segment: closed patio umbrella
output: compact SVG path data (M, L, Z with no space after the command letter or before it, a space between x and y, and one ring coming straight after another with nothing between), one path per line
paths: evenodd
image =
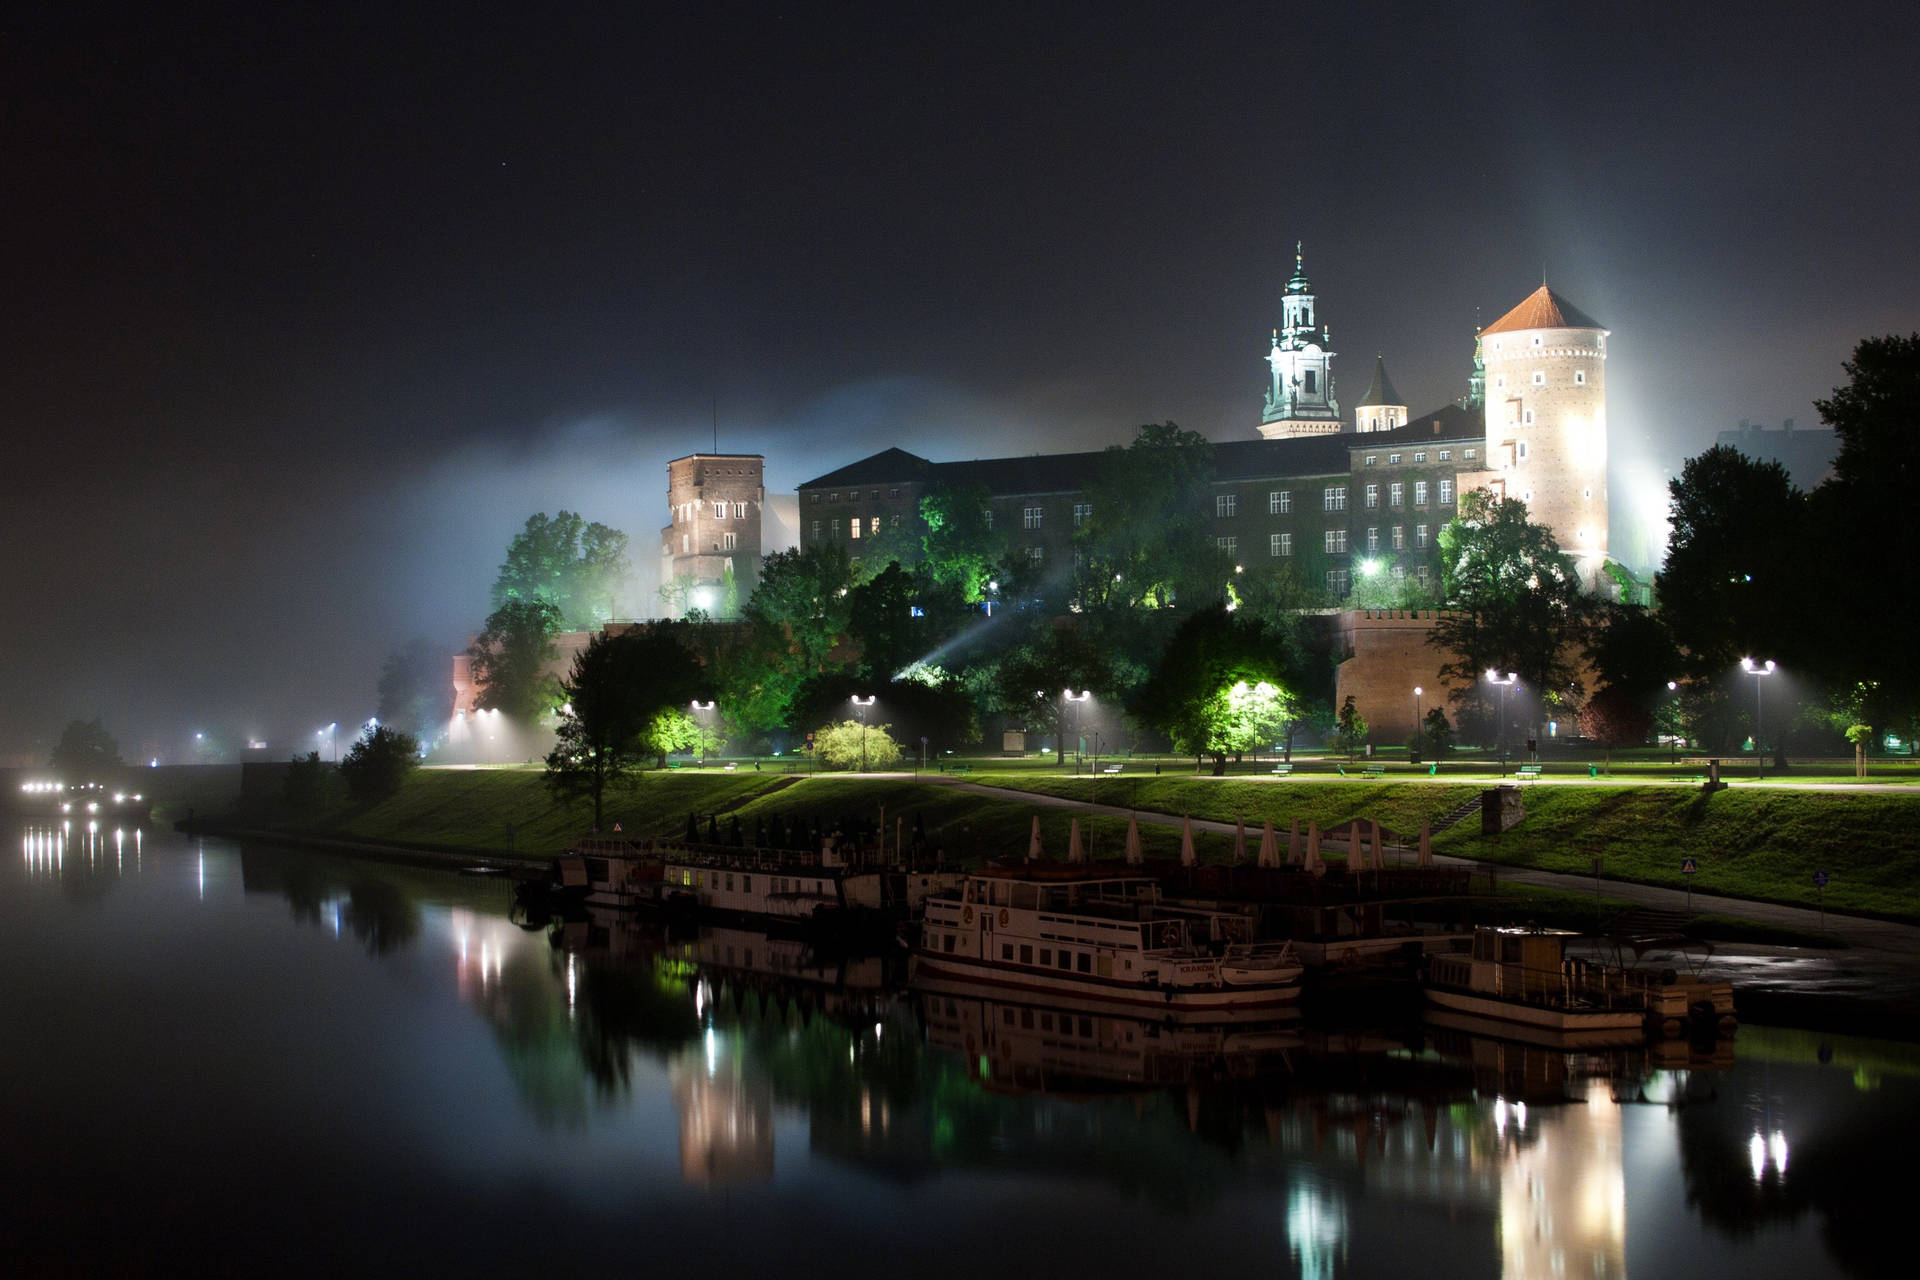
M1140 865L1143 861L1143 854L1137 820L1131 813L1125 839L1125 862L1130 865Z
M1231 860L1235 866L1245 861L1246 854L1245 827L1243 818L1236 818L1236 831Z
M1040 819L1037 814L1033 817L1027 858L1030 860L1042 858L1043 854Z
M1070 834L1067 861L1074 863L1085 862L1085 854L1082 844L1078 819L1076 816L1070 823Z
M1263 824L1262 836L1257 855L1257 866L1265 868L1279 866L1279 858L1276 834L1271 819L1266 819Z
M1190 815L1183 817L1183 830L1180 854L1180 861L1183 866L1194 866L1197 862L1197 855L1194 842Z

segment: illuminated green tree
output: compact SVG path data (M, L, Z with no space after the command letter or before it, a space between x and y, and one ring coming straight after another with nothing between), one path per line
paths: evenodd
M684 642L680 625L668 623L612 634L597 634L575 660L563 690L567 701L557 729L556 744L546 759L546 784L556 797L591 799L596 827L602 822L604 795L609 787L630 781L636 766L649 755L663 760L667 749L660 746L660 721L677 717L691 722L685 706L700 690L702 677L699 662Z
M846 720L821 726L815 733L815 752L821 763L837 768L860 769L864 763L867 769L885 768L898 764L902 758L901 746L890 736L891 724L863 725L859 720Z
M1280 738L1286 720L1296 713L1293 696L1285 687L1280 645L1257 619L1242 618L1220 605L1189 616L1169 640L1159 665L1135 698L1135 713L1149 726L1166 734L1180 751L1213 759L1213 774L1224 775L1227 758Z
M611 618L616 595L630 568L626 555L629 540L626 534L563 509L552 517L541 512L529 517L523 530L512 539L491 592L495 609L512 602L542 602L554 607L564 630L587 630Z
M1216 545L1212 531L1214 462L1212 446L1204 437L1169 423L1144 425L1128 448L1109 448L1101 457L1088 494L1092 509L1075 538L1081 559L1074 588L1083 608L1127 605L1194 610L1222 600L1234 568L1231 556Z
M925 566L935 582L954 586L966 603L978 603L985 599L987 583L994 576L994 567L1005 549L1005 539L991 528L987 489L980 486L962 488L940 487L922 498L918 508L924 531L922 542Z

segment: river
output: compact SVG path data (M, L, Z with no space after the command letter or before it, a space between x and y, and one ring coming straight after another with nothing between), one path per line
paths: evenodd
M1882 1276L1904 1241L1902 1153L1920 1132L1920 1052L1910 1045L1750 1026L1720 1045L1572 1056L1323 1004L1293 1023L1213 1033L978 1001L913 998L882 959L818 957L797 944L727 929L680 937L632 916L522 928L502 881L146 830L91 831L15 825L14 853L0 874L0 1108L6 1148L0 1214L11 1274L595 1274L825 1276L1743 1277Z

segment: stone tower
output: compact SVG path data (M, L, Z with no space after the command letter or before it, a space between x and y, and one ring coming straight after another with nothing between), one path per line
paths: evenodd
M668 462L668 501L671 522L662 530L662 594L670 617L695 607L720 618L734 615L758 582L762 553L762 517L765 498L762 455L694 454Z
M1310 282L1304 273L1302 247L1297 241L1295 270L1283 296L1282 327L1274 331L1268 359L1269 383L1259 434L1270 439L1336 434L1342 430L1339 407L1335 397L1331 367L1333 357L1328 326L1317 323L1315 299Z
M1544 284L1513 309L1482 331L1478 345L1485 364L1486 472L1473 478L1477 486L1526 501L1533 520L1550 527L1563 549L1576 558L1582 581L1592 590L1608 555L1607 426L1604 375L1608 331Z
M1384 366L1384 359L1377 355L1375 369L1368 390L1355 407L1355 431L1361 433L1392 430L1407 425L1408 408L1393 386Z

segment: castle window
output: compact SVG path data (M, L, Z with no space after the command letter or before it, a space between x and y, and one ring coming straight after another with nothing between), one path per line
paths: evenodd
M816 540L821 537L822 529L822 521L818 519L814 519L811 523L811 537Z
M1531 381L1533 386L1537 387L1546 385L1546 377L1545 372L1536 370L1532 374Z
M1591 499L1592 495L1592 491L1590 487L1583 490L1583 498Z
M1496 389L1504 389L1506 385L1506 380L1504 375L1496 375L1495 384Z
M690 535L683 533L681 541L682 551L682 555L690 553Z
M1283 532L1270 534L1269 541L1269 555L1275 557L1290 557L1292 553L1292 534Z
M1216 495L1216 518L1223 518L1236 516L1237 504L1237 495L1229 494Z
M1305 371L1304 378L1304 389L1307 394L1315 394L1317 387L1317 380L1316 371L1310 369Z
M1076 503L1073 507L1073 519L1074 527L1081 527L1086 521L1090 520L1092 508L1091 503Z
M881 528L881 517L877 515L870 517L868 530L869 536L877 536Z
M736 519L744 519L747 514L747 504L743 502L738 502L733 504L733 517Z
M1531 338L1531 346L1538 347L1542 345L1543 341L1542 337L1537 335Z
M1451 459L1451 450L1444 449L1439 451L1438 456L1438 461L1447 461Z
M1237 536L1222 536L1216 538L1216 546L1232 555L1237 553Z
M875 500L879 499L879 493L878 489L871 490L869 495L870 499Z
M1374 466L1377 462L1377 455L1372 454L1364 455L1363 466Z
M1390 533L1391 537L1391 549L1395 551L1404 550L1404 526L1397 525L1391 527Z
M1424 452L1416 452L1413 456L1414 463L1425 463L1427 460L1427 454Z
M1477 454L1477 450L1472 448L1468 448L1463 451L1463 456L1464 460L1472 460L1476 458Z
M856 516L849 521L849 537L854 540L860 539L862 535L862 527L860 519Z
M1379 532L1377 527L1367 527L1366 532L1366 548L1368 552L1377 552L1379 548Z
M828 499L829 503L836 503L840 500L840 496L838 492L833 492L828 494Z
M1333 595L1343 597L1348 593L1350 578L1349 571L1345 569L1331 569L1326 571L1325 578L1326 589Z
M1329 554L1339 554L1344 553L1348 550L1347 541L1347 529L1333 529L1324 531L1324 551Z
M820 495L817 491L810 493L809 497L810 503L817 505L820 500Z
M1443 479L1438 482L1438 501L1442 506L1453 502L1453 481L1449 479Z
M1517 455L1520 459L1526 459L1529 455L1528 441L1523 440L1518 442Z
M1578 386L1584 386L1586 383L1585 371L1581 370L1574 373L1574 383Z
M1534 425L1536 420L1535 415L1535 411L1531 409L1525 409L1522 414L1522 425Z
M1414 503L1417 507L1426 505L1428 500L1428 482L1423 480L1414 481Z
M1428 525L1423 523L1415 525L1415 548L1425 549L1428 545Z
M896 487L890 487L888 496L892 499L897 499L899 496L899 489Z
M1344 486L1331 486L1324 489L1323 494L1323 503L1325 511L1344 511L1346 507L1347 491Z
M1389 465L1399 465L1402 461L1402 455L1398 453L1389 454Z
M737 533L730 531L722 533L722 550L733 550L737 549Z
M1502 350L1502 339L1496 338L1493 344L1493 349L1497 351Z
M1044 550L1042 546L1036 545L1026 548L1027 559L1031 565L1038 566L1043 562Z
M1429 581L1429 567L1423 564L1415 567L1413 575L1416 581L1423 586L1427 585Z
M992 508L988 508L983 511L986 531L992 531L994 527L994 520Z
M1389 487L1389 506L1397 509L1403 505L1405 488L1404 484L1400 482L1393 482Z
M1041 529L1043 520L1043 508L1038 506L1028 506L1023 508L1023 528L1030 530Z
M1375 483L1370 483L1365 486L1363 500L1365 509L1373 509L1378 506L1379 496L1379 485Z
M1269 515L1280 515L1289 514L1291 510L1291 491L1270 491L1269 498Z

